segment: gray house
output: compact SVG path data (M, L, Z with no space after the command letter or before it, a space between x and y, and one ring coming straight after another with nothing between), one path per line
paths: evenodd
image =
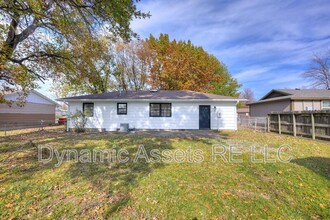
M259 101L247 104L250 106L250 117L265 117L268 113L273 112L303 111L324 110L330 110L330 90L303 89L279 89L275 90L272 90L259 100Z
M58 104L54 101L42 94L36 91L31 90L29 94L27 95L25 104L22 106L17 105L16 101L20 95L17 93L13 93L5 95L5 99L8 100L15 101L10 107L6 104L0 103L0 125L10 124L18 126L19 125L23 127L26 126L32 127L34 125L40 125L41 121L43 121L48 124L55 124L55 109Z
M249 106L243 106L245 107L237 108L237 111L238 117L249 117L250 115L250 110Z

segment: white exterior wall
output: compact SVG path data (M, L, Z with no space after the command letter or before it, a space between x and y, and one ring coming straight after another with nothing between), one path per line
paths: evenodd
M141 102L136 101L134 102L123 102L127 104L127 115L117 115L117 102L103 101L105 102L98 101L94 101L94 116L89 118L87 124L86 128L97 128L99 129L104 128L108 131L114 131L119 128L121 123L128 123L130 128L143 129L199 129L199 105L210 105L211 109L211 129L214 130L222 129L237 130L237 124L236 101L207 102L192 102L164 101L164 103L172 103L172 117L149 117L149 103L159 103L159 101ZM82 110L82 102L69 102L69 115L73 114L78 110ZM69 118L68 124L68 128L74 128ZM118 101L120 103L124 103L119 101Z

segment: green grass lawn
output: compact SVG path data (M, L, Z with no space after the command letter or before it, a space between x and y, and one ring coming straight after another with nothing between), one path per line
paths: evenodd
M265 218L280 219L330 219L330 143L319 142L274 134L265 134L244 130L236 132L221 132L219 138L192 138L146 137L134 135L100 133L94 134L81 134L65 133L59 130L51 130L16 134L0 141L0 219L17 218L78 218L88 219L92 218L157 219L169 218L174 219L226 219L230 218L247 219ZM169 163L165 162L147 163L143 160L122 164L117 162L111 163L77 163L72 159L55 168L56 160L44 164L37 161L37 151L35 146L50 146L58 150L71 149L126 149L132 159L142 143L148 152L152 149L169 150L173 151L179 149L186 150L190 146L192 150L199 149L203 151L204 161L199 163ZM271 163L252 163L250 149L253 144L258 149L267 144L270 150L270 158L276 159L275 151L281 144L288 144L293 148L284 152L284 157L293 156L292 162L288 163L277 162ZM219 156L216 161L212 161L211 149L213 144L236 145L243 154L236 157L243 159L242 163L225 162ZM259 159L264 158L258 152L255 156ZM228 151L225 156L229 158Z

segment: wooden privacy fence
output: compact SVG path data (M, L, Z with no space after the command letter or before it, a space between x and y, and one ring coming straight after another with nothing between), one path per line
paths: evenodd
M280 134L290 134L294 136L298 136L309 137L313 139L325 139L330 140L330 111L329 110L325 111L314 111L292 112L273 112L267 116L268 126L267 128L268 132L277 132Z

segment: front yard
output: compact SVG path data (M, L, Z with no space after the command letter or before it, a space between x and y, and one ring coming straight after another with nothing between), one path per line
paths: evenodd
M200 137L189 136L185 137L144 135L140 133L134 135L101 133L93 134L76 134L62 132L61 128L44 131L34 131L30 133L13 134L9 137L0 139L0 219L17 218L48 218L53 219L79 217L84 219L97 218L145 218L216 219L238 218L243 219L270 218L283 219L289 218L330 219L330 143L318 142L273 134L255 133L246 129L236 132L220 132L220 136ZM126 149L131 159L126 163L97 161L92 163L75 162L75 158L71 155L69 160L56 167L57 161L55 157L50 163L42 163L37 160L37 146L47 146L57 150L74 149L78 151L98 149ZM159 161L155 162L147 162L142 157L136 162L132 161L142 144L149 156L152 149L171 152L180 149L186 152L188 148L202 151L203 162L191 163L187 160L176 162ZM216 161L212 161L212 149L214 145L226 147L225 159L230 160L229 146L236 146L235 150L243 154L234 156L243 162L225 162L221 156L216 157ZM270 154L268 159L276 159L275 163L251 162L251 145L256 147L256 159L265 159L261 151L264 145L269 145ZM282 158L293 157L290 163L280 162L275 151L283 144L291 145L291 151L287 146L281 154Z

